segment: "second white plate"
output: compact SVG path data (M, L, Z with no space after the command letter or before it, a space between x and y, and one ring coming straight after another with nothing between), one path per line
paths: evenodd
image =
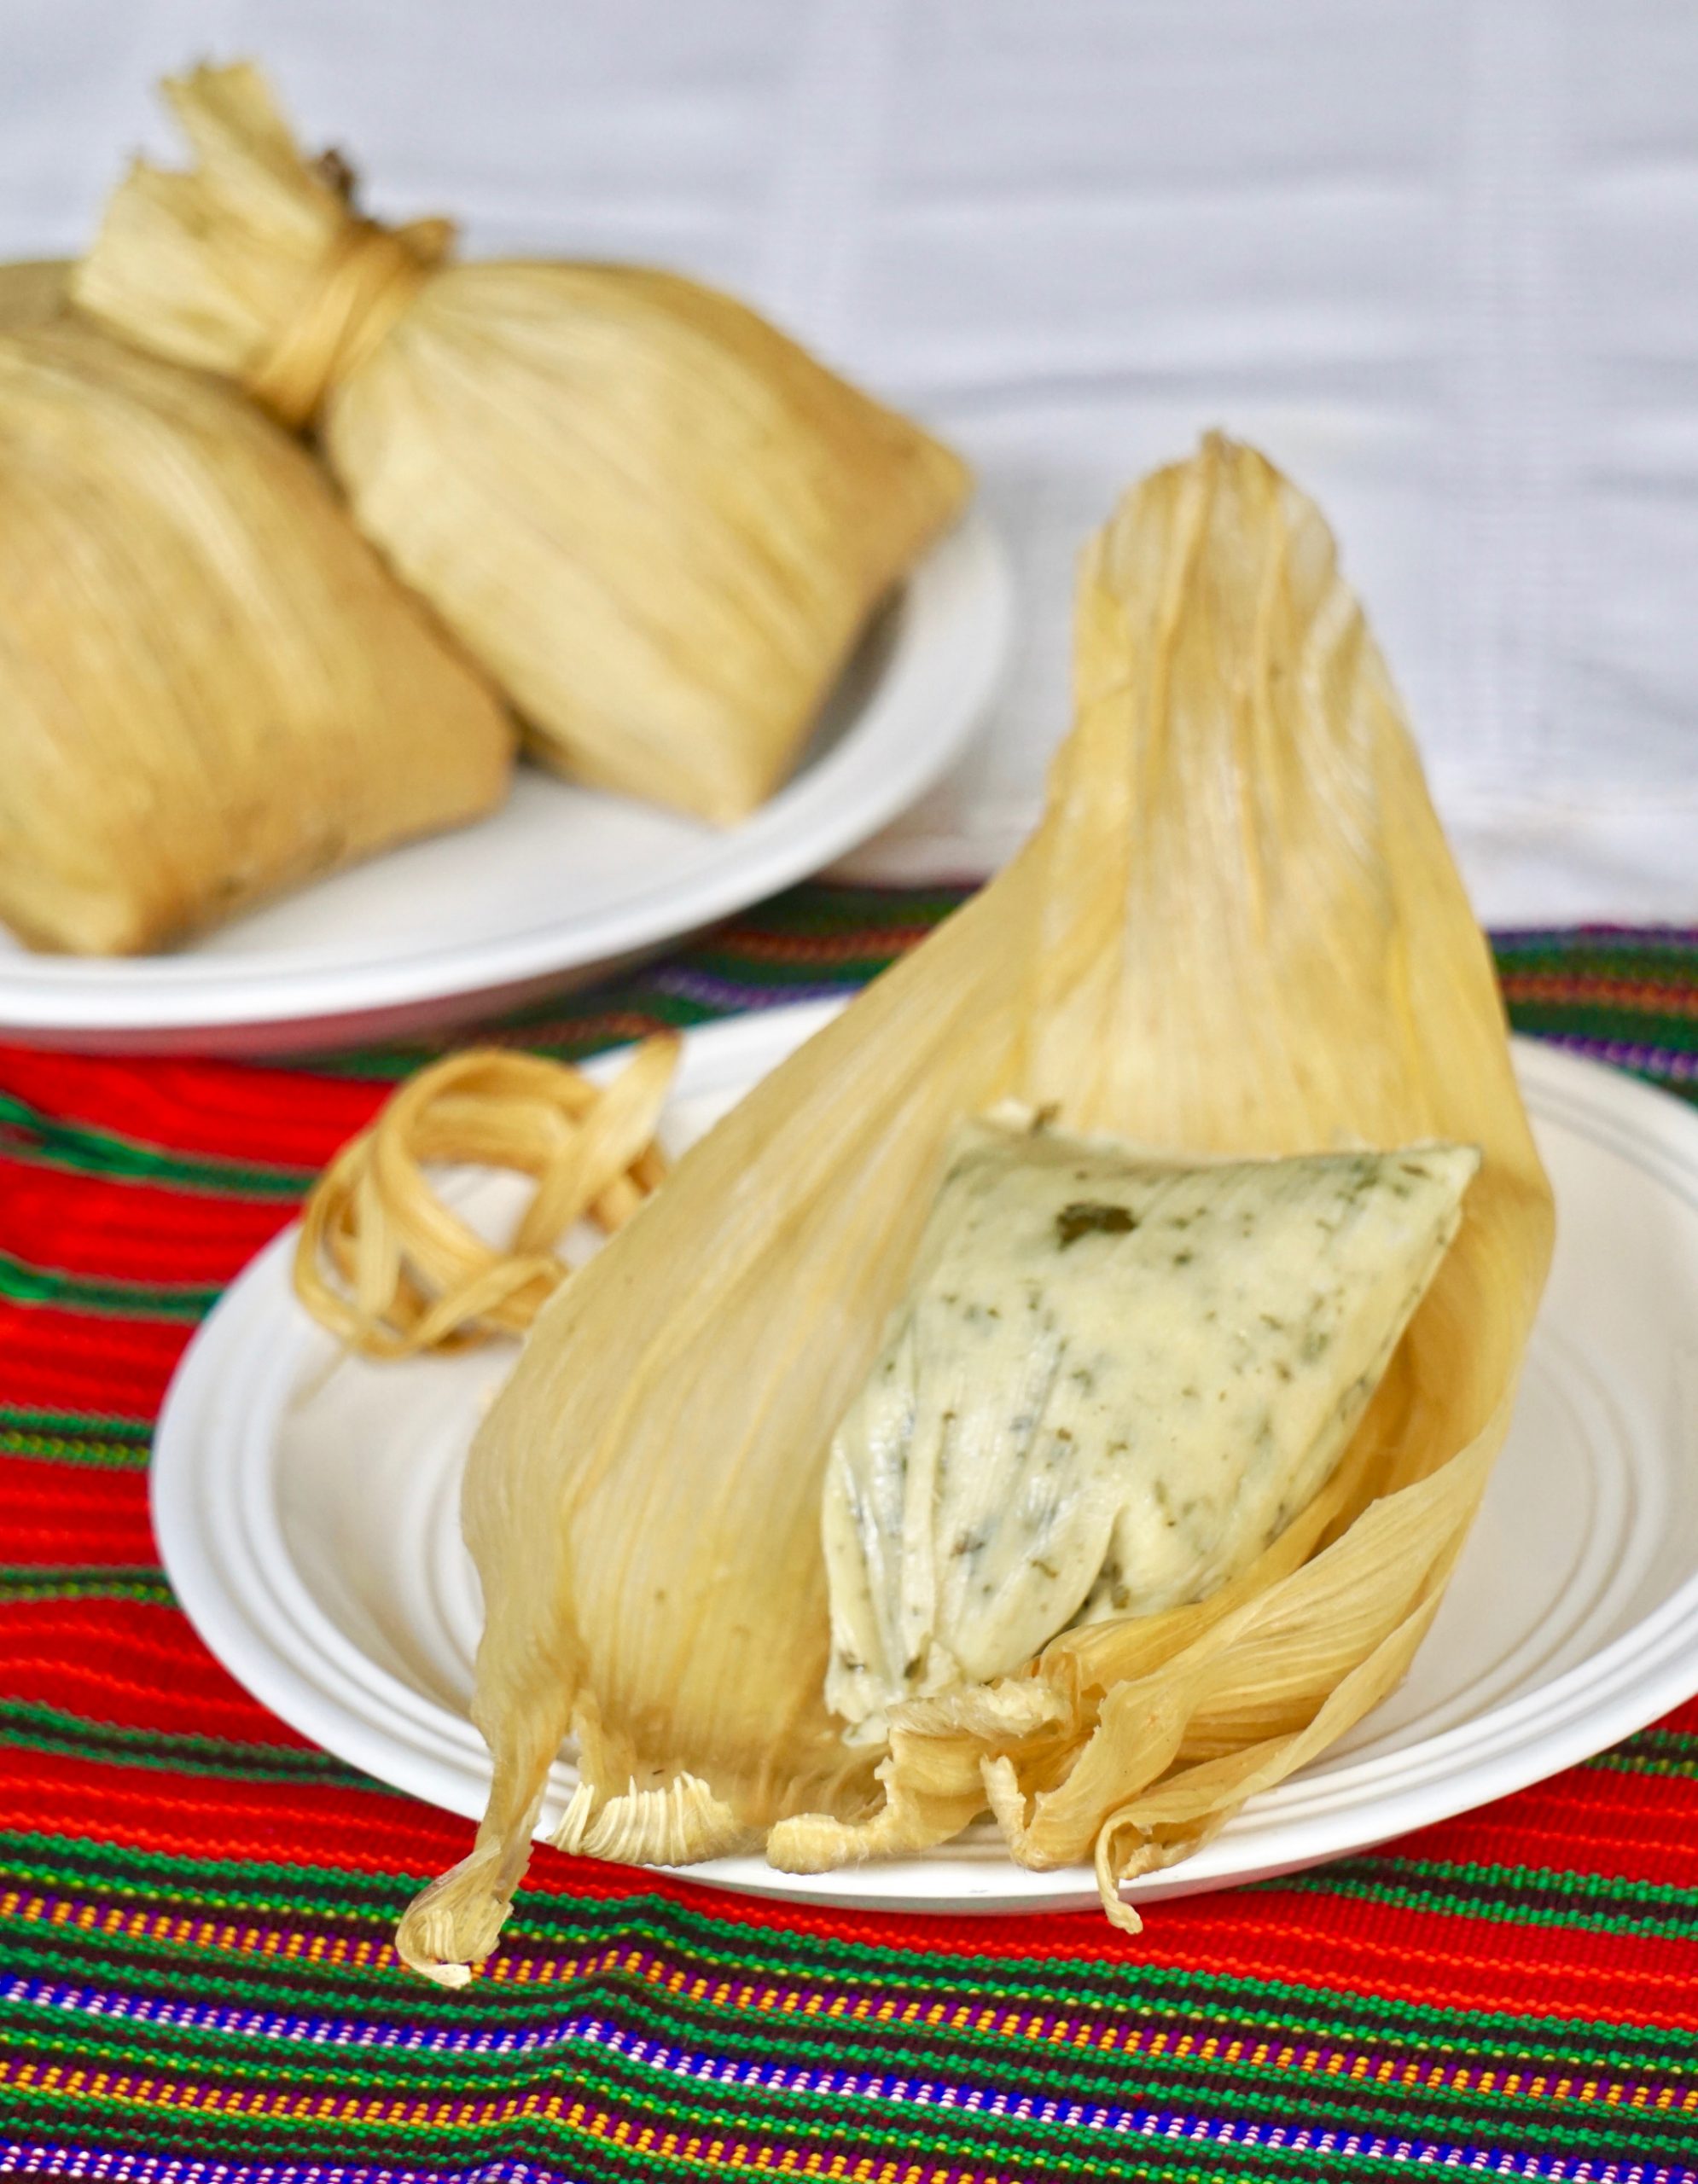
M1551 1048L1518 1043L1517 1066L1558 1199L1559 1246L1512 1432L1440 1614L1403 1687L1316 1764L1254 1802L1198 1857L1129 1891L1139 1901L1266 1876L1339 1856L1518 1789L1642 1728L1698 1686L1698 1114L1617 1074ZM155 1523L164 1561L183 1606L224 1665L288 1722L375 1777L468 1817L482 1810L489 1764L468 1714L480 1602L457 1525L458 1484L469 1437L514 1354L503 1347L396 1367L346 1361L296 1306L288 1286L292 1229L255 1259L190 1345L162 1416L152 1472ZM916 1859L799 1879L744 1858L687 1868L685 1877L762 1893L908 1910L1055 1908L1095 1901L1090 1873L1023 1872L987 1832ZM679 1151L824 1020L830 1007L779 1011L691 1035L661 1134ZM553 1827L576 1779L562 1759L539 1833Z
M721 830L521 766L503 809L478 825L400 848L257 909L174 955L88 960L32 955L0 930L0 1036L44 1044L236 1052L297 1050L390 1037L600 973L759 900L842 857L915 802L959 755L993 692L1007 646L1010 592L1003 552L985 518L972 512L919 566L850 663L793 778L750 820Z

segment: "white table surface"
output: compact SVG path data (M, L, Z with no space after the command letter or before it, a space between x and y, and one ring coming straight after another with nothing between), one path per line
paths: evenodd
M1009 680L986 736L961 771L859 862L864 871L931 873L979 868L1006 851L1035 810L1045 757L1065 722L1072 556L1125 482L1218 422L1266 446L1329 509L1416 717L1432 777L1484 915L1498 921L1655 916L1698 922L1698 9L1665 0L57 0L0 4L0 254L74 250L128 152L171 146L148 84L194 57L250 53L270 63L305 134L353 156L378 212L454 212L474 252L532 251L664 261L738 289L875 387L921 411L968 452L1016 556L1022 619Z

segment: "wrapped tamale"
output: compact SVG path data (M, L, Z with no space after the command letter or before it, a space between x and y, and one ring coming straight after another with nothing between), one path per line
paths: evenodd
M500 802L511 770L513 733L500 701L348 523L320 470L288 435L216 380L138 354L49 305L51 288L19 282L18 326L9 330L7 285L0 282L0 920L35 948L116 954L159 948L265 897L406 838L474 819Z
M725 822L744 816L783 779L869 614L960 508L968 486L963 465L926 433L850 386L740 302L676 275L618 264L448 262L451 229L438 219L391 230L358 217L349 199L347 168L303 158L261 75L242 66L200 70L166 89L199 163L183 174L137 166L119 188L74 285L79 303L142 346L230 376L291 425L311 421L360 526L509 694L531 728L535 755L584 780Z
M1552 1241L1552 1203L1516 1088L1491 958L1445 844L1387 673L1317 508L1256 452L1215 439L1132 491L1085 560L1078 613L1075 727L1054 765L1045 817L1009 868L757 1088L683 1159L652 1204L546 1304L472 1449L462 1513L486 1607L473 1711L495 1763L488 1809L470 1856L416 1900L399 1930L408 1961L451 1983L495 1945L562 1740L575 1738L580 1781L554 1839L609 1859L682 1862L756 1848L794 1872L942 1844L989 1809L1013 1858L1033 1868L1093 1861L1109 1915L1135 1927L1119 1884L1189 1856L1246 1801L1312 1758L1394 1687L1430 1625L1504 1434ZM1237 1527L1194 1515L1191 1545L1115 1600L1119 1554L1154 1536L1123 1531L1124 1475L1083 1558L1088 1610L1040 1643L1066 1600L1032 1617L1019 1650L956 1657L930 1683L895 1623L877 1691L831 1690L832 1606L822 1521L834 1429L854 1438L856 1403L934 1264L923 1241L968 1129L1012 1101L1044 1120L1085 1173L1034 1231L1132 1294L1143 1260L1109 1265L1174 1171L1190 1179L1161 1217L1207 1215L1214 1297L1195 1285L1181 1358L1137 1336L1166 1416L1208 1383L1253 1509ZM1286 1249L1288 1281L1219 1246L1272 1205L1338 1228L1338 1254ZM1373 1314L1326 1293L1350 1264L1358 1215L1384 1233L1369 1275L1391 1287ZM1350 1378L1281 1390L1279 1364L1345 1347ZM1191 1322L1230 1302L1250 1346L1236 1362ZM1309 1168L1301 1188L1223 1174L1219 1163ZM870 1746L843 1734L856 1712L881 1733ZM992 1373L974 1400L1020 1391ZM1265 1422L1274 1468L1256 1469Z

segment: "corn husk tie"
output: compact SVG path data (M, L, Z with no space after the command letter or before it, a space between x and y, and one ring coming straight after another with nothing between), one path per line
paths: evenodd
M746 816L782 779L870 613L959 509L969 486L964 465L916 426L868 398L733 299L680 277L636 267L529 262L450 264L451 224L431 218L392 231L358 214L343 163L305 158L257 70L204 67L165 87L197 163L182 174L137 165L117 190L74 287L81 305L143 347L232 377L292 426L311 421L357 521L514 699L530 726L535 755L582 778L723 822Z
M1032 1868L1093 1861L1110 1918L1136 1928L1119 1884L1189 1855L1246 1800L1312 1757L1396 1684L1433 1618L1503 1434L1552 1238L1551 1204L1515 1083L1492 966L1428 799L1403 714L1317 510L1258 454L1218 439L1135 490L1085 556L1078 613L1076 726L1055 764L1045 820L1008 870L753 1092L683 1160L651 1208L548 1305L472 1451L463 1517L487 1604L474 1712L495 1761L489 1809L471 1856L415 1902L398 1934L408 1962L452 1983L494 1945L561 1740L576 1734L582 1782L559 1840L604 1856L686 1861L761 1844L775 1865L803 1872L942 1843L989 1806L1013 1857ZM851 1763L820 1695L829 1643L818 1510L826 1444L902 1288L951 1124L1009 1095L1055 1108L1061 1124L1183 1153L1294 1153L1352 1142L1471 1141L1485 1153L1462 1231L1337 1472L1251 1569L1196 1606L1064 1632L1017 1676L898 1709L876 1775Z
M610 1236L625 1224L660 1185L666 1169L654 1132L677 1060L678 1040L666 1034L644 1041L606 1087L566 1064L499 1049L470 1049L422 1070L387 1101L375 1123L345 1145L313 1189L304 1211L294 1262L294 1290L305 1308L348 1348L371 1358L393 1358L464 1348L497 1333L521 1334L571 1270L559 1242L580 1221ZM505 1245L495 1246L445 1201L430 1170L446 1164L506 1169L527 1176L535 1186Z

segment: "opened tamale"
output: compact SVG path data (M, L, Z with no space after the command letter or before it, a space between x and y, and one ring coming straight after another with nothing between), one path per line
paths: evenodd
M1119 1884L1190 1854L1247 1798L1311 1759L1396 1684L1432 1620L1503 1435L1552 1241L1551 1202L1516 1089L1491 959L1446 849L1395 694L1317 510L1258 454L1218 439L1134 490L1085 558L1078 614L1076 723L1054 767L1045 819L1009 869L757 1088L683 1159L652 1204L544 1308L471 1454L463 1515L486 1606L474 1711L495 1759L491 1800L472 1855L413 1905L399 1936L410 1962L451 1982L495 1944L562 1739L576 1736L581 1780L555 1839L604 1858L683 1862L763 1845L773 1863L799 1871L941 1843L989 1808L1014 1858L1033 1867L1094 1860L1110 1914L1135 1926ZM1444 1142L1479 1151L1464 1219L1335 1468L1251 1560L1199 1600L1083 1622L985 1683L893 1705L883 1759L852 1750L825 1703L830 1629L820 1512L830 1437L875 1361L960 1125L1004 1101L1190 1163Z
M51 285L20 280L15 317L0 282L0 919L36 947L96 954L159 948L259 898L403 839L476 817L500 801L509 774L513 735L499 701L347 522L320 471L289 437L216 380L138 354L51 307Z
M257 71L204 68L166 88L200 163L188 174L137 166L119 189L74 286L79 303L143 346L234 378L292 425L311 421L359 524L508 691L531 726L537 755L586 780L726 822L744 816L783 778L869 613L959 508L968 486L962 464L925 433L846 383L741 303L670 273L618 265L446 262L451 229L439 220L390 231L359 218L348 201L346 167L304 160Z

